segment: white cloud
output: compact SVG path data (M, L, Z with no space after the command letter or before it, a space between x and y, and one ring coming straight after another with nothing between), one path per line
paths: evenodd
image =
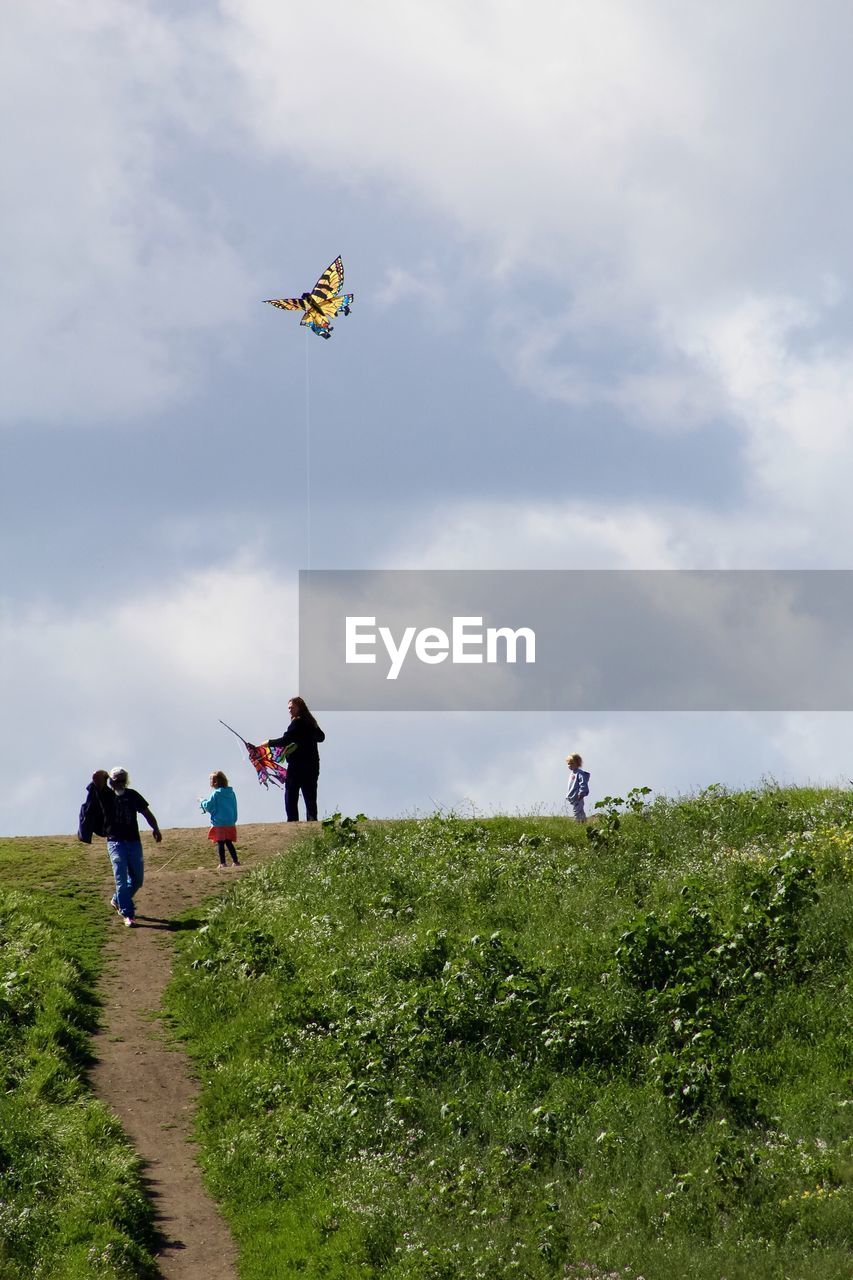
M510 2L459 7L446 0L402 6L379 0L355 7L333 0L318 9L269 6L264 0L227 0L218 11L178 16L124 1L54 2L6 15L3 104L18 128L4 158L8 195L3 216L5 307L0 315L6 421L140 416L188 389L196 370L200 345L245 312L248 283L214 209L174 189L169 166L192 166L200 141L295 158L330 181L398 192L439 215L466 240L471 280L508 288L513 302L490 320L500 360L533 393L574 405L606 403L645 427L672 431L731 415L745 436L744 460L772 501L784 508L796 477L808 503L837 470L826 436L843 447L848 432L850 350L842 342L799 356L791 337L816 312L831 326L826 280L833 280L839 317L853 263L848 233L852 185L832 157L842 146L851 92L842 55L853 21L845 6L831 6L820 24L806 22L795 9L760 3L740 9L686 10L663 3L542 4L522 12ZM430 309L441 310L447 287L438 279L391 267L378 297L388 305L414 289ZM313 65L335 31L336 68L312 94L299 70Z
M530 304L499 308L491 322L492 342L499 360L509 357L508 369L516 382L534 395L579 409L599 406L616 410L621 418L662 434L679 434L727 414L731 409L718 366L709 368L647 313L633 316L636 332L642 334L645 366L636 370L626 316L609 320L599 314L592 320L586 316L587 306L572 304L559 313L555 299L553 312L546 318ZM598 355L608 342L619 344L608 362L602 363ZM647 333L650 328L655 341L650 342Z
M583 569L631 568L640 569L684 567L687 550L673 535L674 520L669 521L636 505L604 509L602 504L486 500L441 504L431 509L396 548L386 567L436 569L530 569L574 568Z
M296 691L295 585L250 562L237 561L197 576L162 584L154 591L81 616L49 609L4 615L0 636L4 659L3 832L33 834L72 831L87 779L95 767L124 763L164 826L199 826L200 860L205 856L204 827L196 802L213 768L224 768L238 788L242 822L282 820L281 795L259 789L240 746L219 723L220 717L250 738L262 739L285 728L287 698ZM438 805L462 812L560 812L565 782L564 755L579 748L593 772L594 800L641 784L671 794L719 781L735 786L754 783L766 772L783 781L841 781L849 775L850 715L754 715L467 714L445 715L323 715L327 738L322 751L321 810L388 816L430 811Z
M3 384L2 422L68 422L141 417L188 390L197 375L201 346L245 311L248 289L238 258L221 231L217 210L187 183L174 142L199 125L199 95L209 74L201 43L193 41L193 24L167 20L148 7L123 0L53 0L45 5L6 7L0 65L0 109L7 124L0 237L3 248L3 303L0 309L0 374ZM169 166L176 165L177 182L170 181Z
M197 802L212 768L243 769L242 749L218 723L221 718L248 737L262 740L285 728L287 699L296 691L296 585L250 563L236 562L82 614L46 608L5 612L0 629L0 644L8 677L4 691L4 825L8 831L33 831L33 811L38 811L39 830L71 830L87 779L94 769L124 762L165 825L192 825L197 819ZM279 817L277 804L257 809L270 819ZM249 811L258 798L246 787Z
M480 751L469 749L457 757L457 773L444 803L461 808L463 798L481 814L515 812L561 812L567 774L564 758L571 751L580 751L591 774L590 811L606 795L625 796L632 787L650 786L653 792L670 796L691 793L717 782L735 789L759 784L766 777L785 785L848 785L853 771L849 762L850 714L745 715L740 713L631 715L602 714L565 716L559 728L554 717L513 717L510 742L494 732Z
M845 6L828 6L822 23L808 22L794 9L760 2L746 7L683 8L659 0L639 8L628 0L538 4L522 11L511 0L462 6L443 0L397 5L385 0L355 6L331 0L321 10L276 8L260 0L228 0L220 48L243 79L242 122L257 144L272 154L287 153L334 179L389 184L439 212L481 248L478 265L547 269L529 283L546 321L556 301L575 295L594 311L603 292L611 325L639 304L653 322L658 307L693 305L698 296L722 300L748 286L761 293L767 278L811 279L809 265L849 248L839 208L824 216L829 234L804 244L803 214L816 222L826 189L849 210L850 188L845 174L829 162L835 147L844 144L850 90L843 52L853 21ZM339 64L315 96L298 71L314 62L332 30ZM803 186L812 178L821 183L819 195Z
M803 327L844 327L844 285L853 274L849 227L853 186L836 157L847 149L846 122L853 99L844 53L853 31L850 8L831 3L817 23L796 7L768 3L703 8L606 0L599 4L548 3L521 10L510 2L459 7L448 0L399 6L383 0L355 7L337 2L293 12L255 0L229 0L221 50L242 78L242 124L264 152L293 156L333 179L388 185L441 215L468 245L471 276L506 287L512 298L491 320L499 360L529 391L576 406L605 403L643 427L674 431L725 419L739 430L752 520L772 523L782 551L790 529L836 492L850 465L852 344L840 339L800 350ZM325 82L319 102L284 67L309 66L333 28L342 72ZM848 535L846 517L836 512L817 544L833 546Z
M416 271L394 266L386 269L384 281L376 292L376 304L383 309L398 308L401 303L409 307L415 302L420 303L432 320L445 324L458 324L458 317L452 314L450 305L452 300L449 287L440 277L431 263L422 263Z
M846 471L843 467L832 478L840 499L823 506L812 494L813 507L809 507L808 494L798 492L795 474L788 492L777 496L786 503L783 520L772 495L759 495L746 507L723 512L697 505L596 500L536 501L525 496L517 499L442 500L411 520L396 545L388 550L381 567L416 569L698 569L849 568L848 546L853 535L853 512L843 500Z
M505 265L560 249L560 285L597 245L607 264L633 234L631 211L656 225L654 241L673 232L660 227L661 209L648 207L671 165L689 157L708 110L707 87L687 38L650 5L641 12L625 3L539 5L522 12L511 2L460 7L445 0L401 6L381 0L355 7L333 0L321 11L276 8L258 0L229 0L221 48L243 77L245 128L271 153L283 151L342 179L378 178L415 193L483 243L483 253ZM307 90L299 69L313 64L332 30L335 34L336 72L326 76L316 96ZM669 222L683 217L683 202L660 202ZM644 163L657 157L657 180L644 176Z
M820 338L820 324L832 318L828 307L787 296L758 298L747 296L734 308L703 323L699 334L686 336L685 344L709 370L714 370L727 392L730 410L738 417L746 438L746 454L757 488L778 503L821 519L820 508L834 492L837 498L853 458L853 343L841 338Z
M202 349L241 317L248 290L242 265L192 173L201 145L245 146L250 159L295 159L322 179L435 214L467 249L467 297L476 281L488 308L504 289L512 309L490 309L497 358L529 391L569 405L608 404L644 426L677 430L724 416L739 428L747 507L722 514L671 504L477 502L439 504L385 560L405 567L735 567L801 563L845 566L853 525L849 498L853 347L846 339L852 188L844 165L851 100L848 60L853 13L832 3L821 14L764 0L745 6L556 2L521 8L509 0L460 6L448 0L276 7L263 0L230 0L190 17L127 0L53 0L5 12L0 101L10 131L4 154L4 304L0 313L4 419L64 422L143 416L190 388ZM4 669L16 677L3 702L11 750L4 766L10 828L33 830L34 796L41 796L39 823L69 828L89 766L123 756L168 822L192 822L194 794L221 756L218 715L265 734L282 722L294 662L290 589L247 563L88 615L31 610L3 623ZM470 728L448 752L444 723L422 733L413 752L406 727L384 721L365 753L365 726L352 724L329 742L332 792L346 807L397 808L469 794L485 807L528 803L530 774L546 770L563 733L538 746L539 720L503 751L484 728ZM846 717L714 726L700 742L672 727L579 724L570 735L625 783L710 780L755 778L754 761L830 777L843 757ZM414 282L402 272L386 277L383 301L393 304ZM426 308L442 305L441 280L417 276ZM310 78L331 45L334 65L315 88Z

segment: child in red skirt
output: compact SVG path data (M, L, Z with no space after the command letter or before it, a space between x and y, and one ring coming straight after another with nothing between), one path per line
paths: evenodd
M223 772L217 771L210 775L210 784L213 789L209 797L199 800L201 809L208 814L211 822L208 838L218 844L219 862L220 868L226 867L225 850L229 852L233 865L241 866L233 844L236 840L237 802L235 792L228 784L227 778Z

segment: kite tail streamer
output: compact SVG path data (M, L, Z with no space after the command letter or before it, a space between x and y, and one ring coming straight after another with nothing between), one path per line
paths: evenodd
M241 740L246 748L251 763L257 774L259 783L267 788L271 782L275 786L283 787L287 776L285 761L290 754L296 750L296 744L291 743L285 746L272 746L266 745L258 747L250 743L224 722L220 720L220 723Z

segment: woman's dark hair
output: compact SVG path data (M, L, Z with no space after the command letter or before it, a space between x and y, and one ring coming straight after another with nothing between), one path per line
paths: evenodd
M228 780L223 771L214 771L210 776L211 785L215 788L223 788L228 786Z
M317 728L317 722L304 700L298 696L293 696L290 700L294 707L297 716L306 720L312 727Z

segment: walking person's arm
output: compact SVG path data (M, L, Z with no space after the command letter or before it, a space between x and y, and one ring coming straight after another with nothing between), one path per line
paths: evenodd
M153 837L156 843L162 842L162 834L160 830L155 817L149 808L141 809L141 814L152 829L153 833Z

